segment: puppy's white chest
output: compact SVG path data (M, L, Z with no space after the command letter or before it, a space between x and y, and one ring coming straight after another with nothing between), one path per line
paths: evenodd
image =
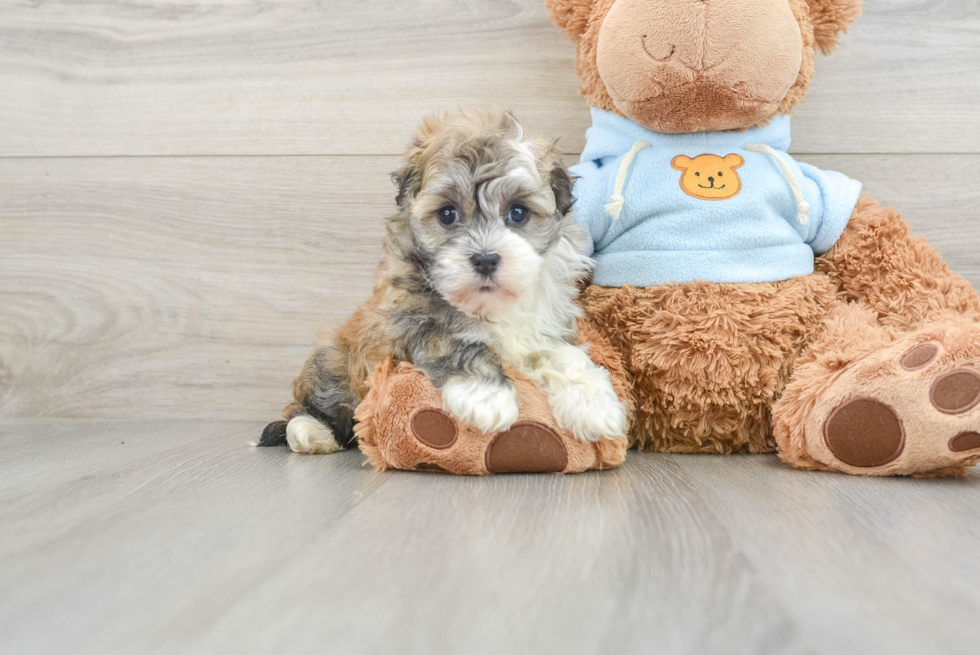
M499 322L490 327L489 341L505 366L520 368L524 366L529 358L540 352L552 349L560 340L545 333L544 327L536 322L521 323Z

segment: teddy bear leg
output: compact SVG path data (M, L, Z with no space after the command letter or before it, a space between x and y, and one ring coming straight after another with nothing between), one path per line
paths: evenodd
M862 301L877 313L879 322L884 326L907 332L937 321L944 313L980 319L980 298L967 281L951 272L939 253L922 238L913 236L907 222L890 207L883 208L867 194L861 196L845 230L835 246L816 260L816 269L830 277L849 299Z
M796 467L876 476L903 475L923 476L960 475L980 459L980 326L968 320L945 320L896 337L879 323L876 311L861 302L832 308L821 336L800 356L788 385L773 410L774 433L780 458Z

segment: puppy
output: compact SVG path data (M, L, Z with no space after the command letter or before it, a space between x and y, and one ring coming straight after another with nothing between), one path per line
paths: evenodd
M553 143L530 137L510 113L487 108L429 116L417 131L404 168L392 175L398 187L397 212L387 220L387 234L374 294L338 332L319 344L293 385L294 402L284 410L284 420L267 425L258 446L288 445L298 453L326 453L353 446L353 412L366 392L370 371L387 358L409 362L425 372L442 394L444 409L460 420L486 432L508 429L519 417L515 389L503 370L506 365L529 375L547 396L557 421L578 439L589 441L625 436L626 411L613 390L607 371L593 364L584 348L575 346L577 281L590 273L592 261L581 254L585 235L571 220L572 181Z

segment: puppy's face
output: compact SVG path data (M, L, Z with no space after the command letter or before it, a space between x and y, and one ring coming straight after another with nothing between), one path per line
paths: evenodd
M407 168L401 172L399 201L412 236L413 255L419 262L429 285L455 307L469 316L490 319L501 315L539 281L545 261L564 235L573 229L567 216L571 203L571 178L551 144L526 137L520 125L509 113L485 110L463 113L428 120L420 130Z

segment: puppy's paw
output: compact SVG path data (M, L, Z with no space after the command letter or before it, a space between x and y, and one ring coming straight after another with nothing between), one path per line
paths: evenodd
M517 420L519 412L516 393L513 385L508 382L503 384L464 378L453 378L442 387L443 408L459 420L487 433L509 429Z
M293 417L288 423L286 429L287 443L294 452L310 454L323 454L335 452L341 450L341 446L337 443L333 431L311 416L305 415Z
M602 368L594 367L580 372L579 376L570 383L551 390L549 394L549 403L558 423L580 441L595 442L604 439L626 438L627 420L626 409L614 391L607 372Z

